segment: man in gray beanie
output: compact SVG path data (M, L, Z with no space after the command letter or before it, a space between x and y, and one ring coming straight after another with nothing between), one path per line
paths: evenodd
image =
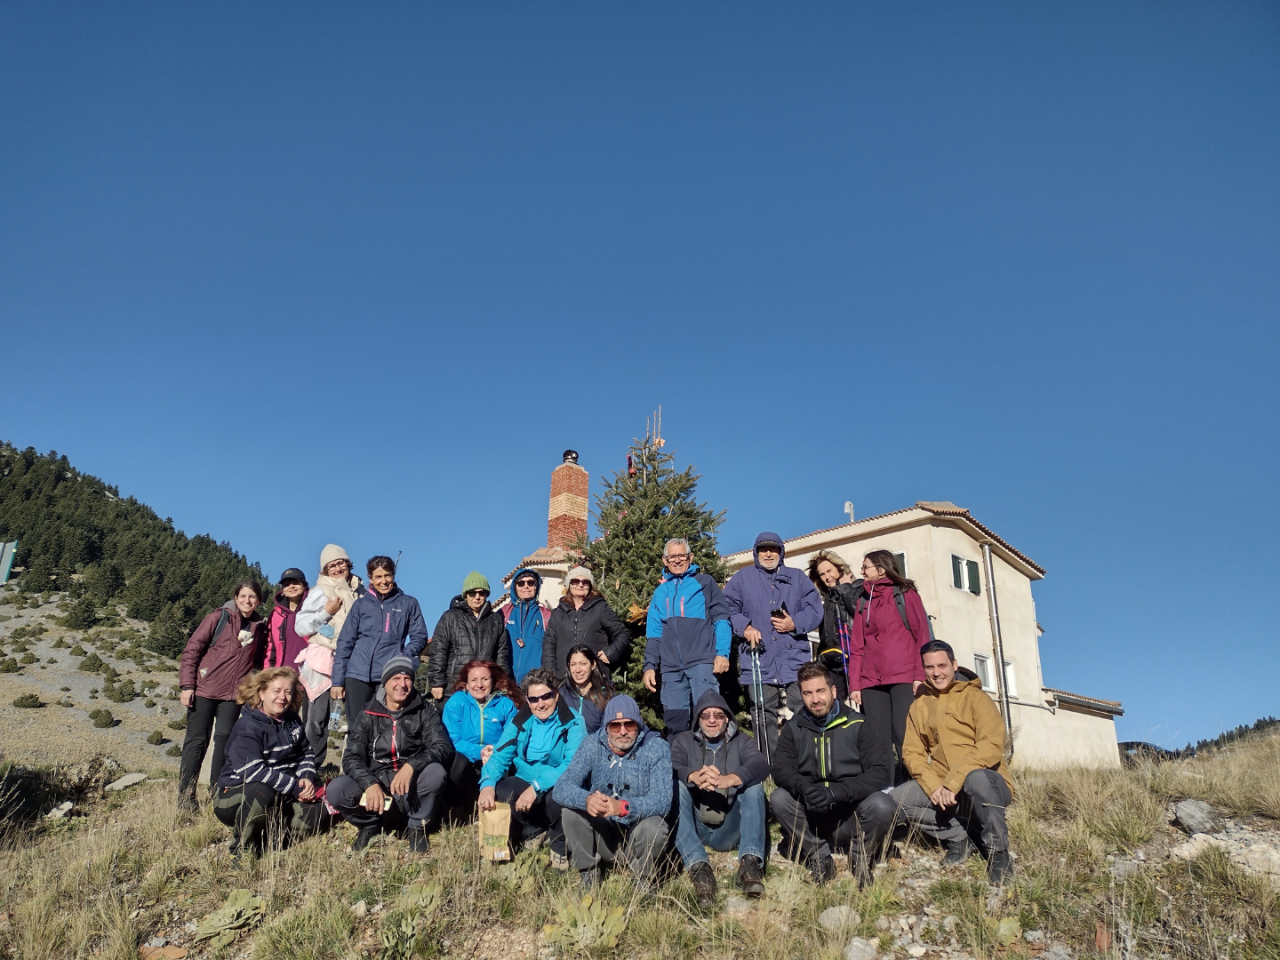
M396 656L386 662L381 675L381 686L373 702L350 721L347 746L343 759L344 774L327 785L326 798L347 821L360 828L352 849L360 852L385 827L405 825L410 853L427 854L430 846L427 833L454 751L435 705L421 697L413 686L418 664L412 657Z
M571 763L554 788L552 798L563 807L562 822L571 859L579 872L583 891L588 893L600 883L600 863L616 864L621 856L637 879L637 888L642 895L653 891L662 856L670 839L673 778L670 751L666 742L643 722L636 700L625 694L611 698L603 712L603 724L597 734L583 740Z

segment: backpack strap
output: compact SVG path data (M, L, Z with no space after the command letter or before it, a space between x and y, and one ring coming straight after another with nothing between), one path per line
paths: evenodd
M229 619L230 615L230 611L224 608L221 611L215 628L212 634L209 646L215 645L222 631Z
M911 629L907 614L904 596L904 592L901 586L894 585L894 599L900 616L904 625L909 633Z

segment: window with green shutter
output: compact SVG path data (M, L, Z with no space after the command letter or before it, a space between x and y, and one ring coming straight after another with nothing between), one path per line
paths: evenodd
M899 574L905 578L908 574L907 573L906 560L905 553L897 553L893 554L898 570Z
M981 595L981 577L978 563L953 554L951 558L954 588L967 590L975 595Z
M965 575L964 560L956 555L952 555L953 584L956 589L965 589Z
M968 577L968 588L975 596L981 594L979 566L977 562L973 561L966 561Z

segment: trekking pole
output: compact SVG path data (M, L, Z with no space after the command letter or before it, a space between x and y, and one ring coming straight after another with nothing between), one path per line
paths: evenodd
M771 763L771 759L766 727L767 723L763 700L764 696L764 688L758 648L752 646L751 651L752 673L752 693L755 707L753 721L756 727L757 739L763 742L756 744L761 748L767 763Z

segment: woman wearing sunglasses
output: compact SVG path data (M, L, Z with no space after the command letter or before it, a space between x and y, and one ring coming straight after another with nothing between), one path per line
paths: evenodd
M507 723L525 703L523 693L497 664L482 660L472 660L462 667L453 688L453 692L444 706L442 718L456 751L449 775L451 790L450 805L454 807L470 807L475 801L482 766L489 758Z
M614 694L614 689L606 674L602 673L602 666L591 647L583 644L570 649L567 659L567 674L559 690L561 698L582 718L587 734L597 733L602 723L603 709Z
M602 675L608 680L614 665L625 665L630 639L630 632L596 589L591 571L580 565L569 570L566 579L568 591L551 615L543 642L542 666L563 677L567 669L567 658L572 647L587 645L599 663Z
M428 665L428 678L432 697L438 701L444 697L446 685L452 681L465 664L477 660L496 663L510 677L512 669L512 646L502 614L493 608L489 601L490 589L488 579L476 571L471 571L464 580L461 594L453 598L449 608L441 617L431 637Z
M480 809L493 809L497 802L510 803L512 808L512 840L527 845L545 832L550 843L552 867L562 871L568 870L568 860L564 835L561 826L561 807L551 798L551 791L572 760L585 734L581 719L559 696L556 689L557 676L552 672L540 668L531 671L525 678L524 691L528 704L505 727L497 747L484 766L481 777Z

